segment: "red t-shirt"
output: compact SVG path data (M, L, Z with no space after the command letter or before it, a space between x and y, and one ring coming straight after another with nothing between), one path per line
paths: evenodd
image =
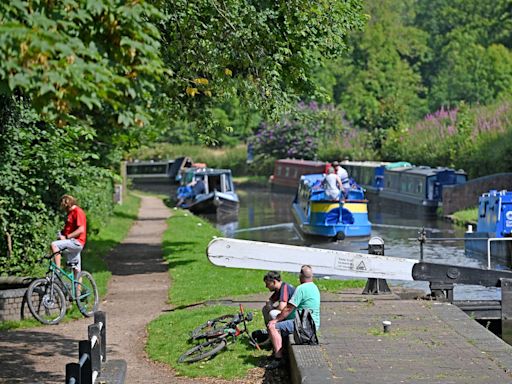
M84 246L86 242L86 216L83 210L79 207L75 206L68 214L66 222L63 230L62 235L66 236L75 231L78 227L83 226L85 231L79 235L76 239Z

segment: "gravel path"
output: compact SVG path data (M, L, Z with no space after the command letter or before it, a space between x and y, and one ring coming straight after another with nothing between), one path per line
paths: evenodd
M166 220L170 215L170 211L160 199L143 196L138 217L125 240L107 256L107 263L113 275L109 285L107 296L99 308L107 312L107 359L123 359L127 361L128 369L126 383L211 383L220 384L226 381L215 379L189 379L176 377L171 369L165 365L152 362L147 358L144 349L146 338L145 326L164 310L169 308L167 300L169 281L168 269L162 258L161 239L166 227ZM78 341L86 338L88 325L92 323L92 319L82 319L57 325L0 332L0 383L65 383L65 365L70 362L77 362L78 348ZM266 372L263 368L254 368L245 379L229 383L282 383L281 374Z

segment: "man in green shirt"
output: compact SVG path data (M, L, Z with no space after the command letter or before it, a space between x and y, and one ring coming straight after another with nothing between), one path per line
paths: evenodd
M293 311L308 308L311 312L317 331L320 326L320 293L317 286L313 283L313 274L311 266L305 264L301 269L299 276L300 284L296 289L292 297L280 314L276 318L268 323L268 328L274 351L274 360L266 368L273 369L282 366L283 360L282 338L292 334L294 330L294 320L287 320L287 318Z

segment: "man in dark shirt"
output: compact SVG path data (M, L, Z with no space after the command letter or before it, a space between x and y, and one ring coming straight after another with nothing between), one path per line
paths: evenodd
M270 271L264 276L263 280L266 286L272 294L262 309L263 316L266 324L271 320L276 318L286 306L289 300L292 296L295 290L294 286L282 281L279 272L274 271Z

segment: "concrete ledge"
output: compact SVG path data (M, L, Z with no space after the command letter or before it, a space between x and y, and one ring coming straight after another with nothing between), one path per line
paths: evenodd
M103 384L122 384L125 382L127 370L127 364L125 360L109 360L102 366L101 375L98 377L97 382Z
M310 384L333 383L333 376L327 364L327 360L320 345L298 345L294 344L293 335L290 335L288 349L288 353L290 362L291 380L293 384Z

